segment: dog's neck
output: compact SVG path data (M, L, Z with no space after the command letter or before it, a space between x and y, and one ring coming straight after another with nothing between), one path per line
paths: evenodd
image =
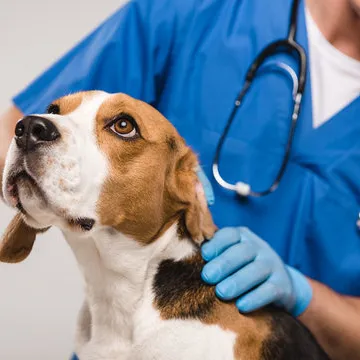
M115 334L131 341L133 325L133 316L138 306L143 294L146 282L151 281L159 263L166 259L173 259L177 260L191 256L196 250L196 246L189 240L179 238L176 224L174 224L158 239L151 244L144 245L111 229L98 230L90 237L83 237L75 234L65 233L66 238L74 253L84 277L86 285L86 299L90 311L92 331L98 331L104 334Z

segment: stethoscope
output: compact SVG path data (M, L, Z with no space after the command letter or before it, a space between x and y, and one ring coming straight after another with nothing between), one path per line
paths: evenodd
M305 50L295 41L298 18L298 14L299 0L294 0L292 6L288 34L287 38L278 40L265 47L258 55L249 68L246 75L245 82L235 101L234 106L218 143L212 167L213 174L218 184L224 188L235 192L241 196L246 197L250 196L259 197L272 193L276 190L285 172L288 163L296 126L299 115L306 79L306 75L307 59ZM229 183L222 178L219 171L219 160L223 145L237 112L250 88L255 77L260 72L274 66L291 78L293 85L293 109L289 134L282 163L272 184L268 189L261 191L254 191L249 184L240 181L234 184ZM289 54L298 60L299 67L298 74L288 65L282 62L263 65L264 61L277 53L282 53L285 52Z

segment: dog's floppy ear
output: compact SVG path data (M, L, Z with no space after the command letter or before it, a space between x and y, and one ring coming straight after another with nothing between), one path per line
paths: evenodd
M36 235L47 230L48 229L34 229L27 225L23 219L21 214L17 213L12 220L6 229L1 239L0 244L0 262L11 263L17 263L22 261L27 258L31 251L36 238ZM2 187L2 179L3 169L4 168L0 167L0 200L3 200Z
M32 249L36 236L39 231L28 226L24 221L21 216L21 214L17 214L10 223L7 228L1 240L0 247L0 261L8 263L15 263L23 261L30 253Z
M207 205L207 201L204 192L203 187L197 175L198 161L192 150L188 148L178 156L174 163L170 176L168 178L168 187L172 200L176 203L183 213L183 217L182 221L186 231L193 241L200 245L205 240L212 238L217 229L214 223L210 212Z
M38 231L30 227L26 224L22 218L20 212L14 216L14 217L8 226L3 235L1 239L0 246L0 262L13 263L21 262L29 255L31 251ZM2 183L3 167L0 167L0 200L3 200L2 187Z

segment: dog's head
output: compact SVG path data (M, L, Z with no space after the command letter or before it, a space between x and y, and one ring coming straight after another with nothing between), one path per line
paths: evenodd
M196 174L198 163L196 156L186 145L173 126L157 111L149 105L123 94L109 94L102 92L83 92L61 98L49 105L47 114L27 116L17 123L14 137L7 156L3 177L3 196L8 204L19 209L19 213L8 227L0 247L0 261L17 262L23 260L30 252L37 233L54 225L66 231L89 233L98 227L110 227L144 244L153 243L173 222L178 222L192 239L199 243L213 235L215 228Z

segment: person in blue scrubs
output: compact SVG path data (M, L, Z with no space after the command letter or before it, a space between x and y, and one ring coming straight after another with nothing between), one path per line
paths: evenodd
M152 104L172 122L191 147L199 154L202 167L211 183L215 196L215 202L211 209L216 223L220 229L213 239L203 245L202 254L207 263L202 274L204 281L216 285L216 293L222 299L236 301L239 311L247 313L271 303L283 307L308 327L332 359L360 359L360 235L357 224L360 205L360 0L302 0L298 11L297 40L306 50L309 65L303 103L286 171L278 189L270 195L242 200L235 194L221 188L213 178L211 168L215 150L249 65L260 50L272 41L285 37L288 29L291 0L187 0L132 0L114 14L14 98L12 108L1 118L0 152L1 166L17 119L23 114L44 112L53 99L76 91L97 89L112 92L123 92ZM219 166L222 174L230 182L243 181L260 190L268 187L279 169L288 135L291 116L291 82L277 71L270 71L258 76L225 141ZM274 58L296 67L289 56L282 55Z

